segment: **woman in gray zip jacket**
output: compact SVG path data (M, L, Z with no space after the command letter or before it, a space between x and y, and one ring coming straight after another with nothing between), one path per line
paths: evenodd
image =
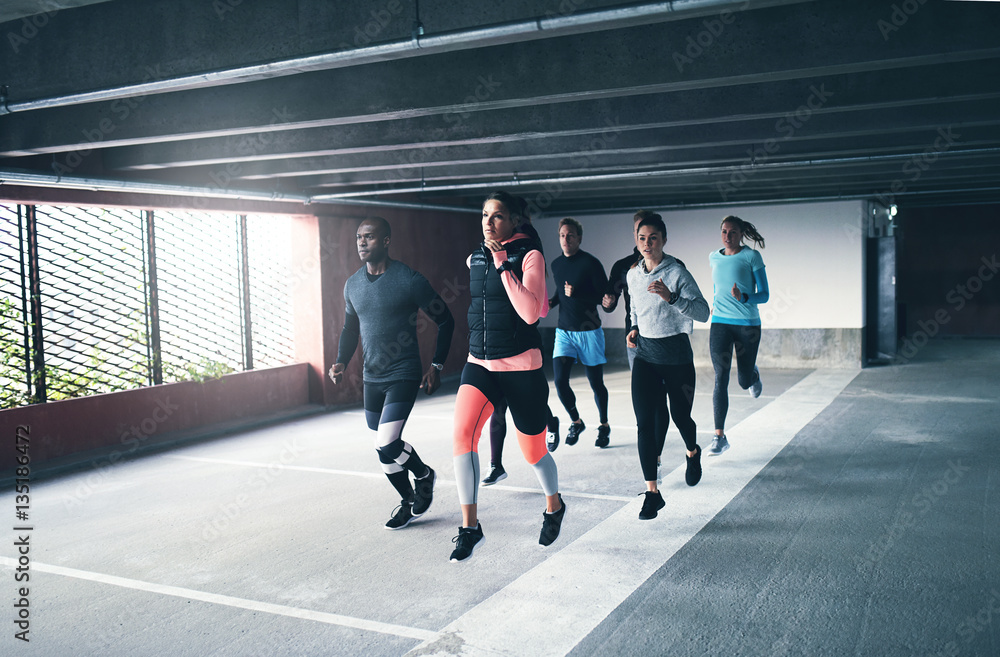
M693 320L704 322L709 319L710 309L697 284L686 268L673 257L663 252L667 231L661 215L646 211L636 226L636 242L642 258L627 273L627 284L632 296L631 316L633 328L627 336L628 345L637 349L632 375L631 393L637 422L639 459L647 489L639 519L653 519L665 504L657 486L657 460L662 451L671 413L685 443L687 460L686 483L695 486L701 478L701 450L696 441L696 425L691 416L695 387L695 371L689 335L693 328Z

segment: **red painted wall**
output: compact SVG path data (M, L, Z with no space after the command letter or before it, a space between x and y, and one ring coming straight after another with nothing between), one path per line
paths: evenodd
M0 424L9 448L0 450L0 473L15 469L14 437L17 426L30 427L30 459L33 466L55 459L102 447L115 447L119 454L111 453L112 463L145 446L169 438L168 434L192 430L207 425L263 415L308 403L307 367L304 363L231 374L202 383L181 382L34 405L0 411Z

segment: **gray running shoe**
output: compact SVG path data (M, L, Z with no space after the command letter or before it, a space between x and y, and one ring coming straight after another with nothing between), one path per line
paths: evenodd
M709 455L720 455L730 447L726 436L724 434L720 436L716 434L713 439L710 448L707 453Z
M757 381L749 387L749 392L750 396L754 398L758 398L761 394L762 390L762 384L757 366L754 366L754 373L757 377Z

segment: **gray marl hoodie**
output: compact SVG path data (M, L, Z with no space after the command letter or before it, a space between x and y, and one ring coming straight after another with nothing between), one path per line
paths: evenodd
M627 283L632 302L631 312L632 326L638 328L640 335L646 338L664 338L683 333L691 334L693 327L693 321L706 322L710 315L710 309L697 284L686 268L670 255L664 254L662 261L650 272L646 271L645 262L642 258L627 274ZM672 306L658 295L647 291L648 286L658 279L662 280L667 288L680 296Z

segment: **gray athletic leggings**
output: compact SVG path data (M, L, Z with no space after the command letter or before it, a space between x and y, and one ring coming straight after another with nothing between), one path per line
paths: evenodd
M738 382L741 388L747 389L757 381L759 377L754 370L761 334L761 327L728 324L713 322L710 329L710 352L715 374L715 383L713 397L715 430L724 430L729 406L728 391L733 353L735 349L738 374Z

